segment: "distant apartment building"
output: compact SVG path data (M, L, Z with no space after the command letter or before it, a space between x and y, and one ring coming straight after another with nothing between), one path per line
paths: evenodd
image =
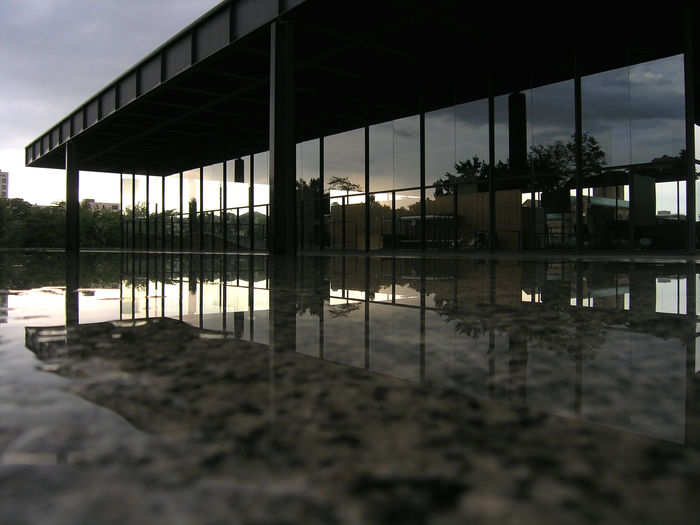
M9 172L0 171L0 198L8 198L9 186Z
M101 211L105 210L114 211L119 211L121 205L118 203L97 202L93 199L83 199L82 203L88 207L92 211Z

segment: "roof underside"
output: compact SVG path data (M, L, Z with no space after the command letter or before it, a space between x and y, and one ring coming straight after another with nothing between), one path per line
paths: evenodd
M27 166L64 168L65 142L70 130L68 123L77 119L72 131L82 170L164 175L268 149L270 22L279 16L295 21L296 134L299 141L489 96L489 77L496 95L573 78L576 66L583 75L683 52L682 14L679 10L631 12L610 7L602 18L598 11L585 12L558 25L551 24L552 13L532 5L519 9L448 0L371 2L364 0L345 3L314 0L285 3L291 9L279 14L276 0L225 2L153 54L27 148ZM138 78L144 93L108 114L112 87L128 96L128 81ZM203 55L209 49L219 50L192 65L191 56ZM191 63L176 74L171 73L183 58ZM155 88L144 91L156 73Z

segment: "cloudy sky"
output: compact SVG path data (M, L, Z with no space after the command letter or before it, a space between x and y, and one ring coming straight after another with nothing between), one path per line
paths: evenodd
M221 0L0 0L0 170L10 171L10 197L21 197L31 202L48 203L65 198L65 176L61 171L24 168L24 147L30 142L159 45L216 4ZM113 201L119 190L118 176L93 175L85 174L81 179L81 198Z

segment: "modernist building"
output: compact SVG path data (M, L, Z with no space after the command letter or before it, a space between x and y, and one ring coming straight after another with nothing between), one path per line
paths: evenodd
M8 199L9 187L9 173L7 172L0 171L0 198Z
M602 9L578 6L565 17L552 13L549 6L507 7L445 0L336 3L319 0L227 0L185 28L26 147L26 165L67 169L68 249L78 250L78 170L122 173L123 247L136 249L253 250L292 253L302 250L443 250L572 248L579 249L696 249L696 202L697 44L695 7L631 11L609 5Z

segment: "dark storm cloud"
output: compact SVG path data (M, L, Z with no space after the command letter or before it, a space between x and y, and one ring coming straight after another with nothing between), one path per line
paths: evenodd
M217 4L219 0L155 0L145 1L101 0L4 0L0 4L0 114L3 120L0 129L0 145L7 147L21 147L51 126L167 39L207 10Z

